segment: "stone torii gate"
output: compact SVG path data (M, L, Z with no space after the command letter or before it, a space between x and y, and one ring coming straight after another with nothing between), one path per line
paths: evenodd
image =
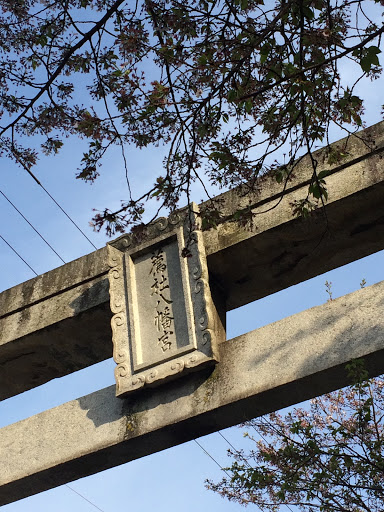
M177 225L165 228L163 234L157 233L151 243L130 249L124 237L104 248L19 285L0 294L0 399L5 399L59 377L112 357L111 318L114 314L115 358L118 362L117 387L109 387L0 429L0 506L8 503L238 423L251 418L347 385L345 363L354 358L364 358L371 376L384 372L384 282L369 287L230 340L225 340L225 312L380 250L384 249L384 123L334 144L347 155L341 162L329 165L323 150L318 151L319 170L328 169L327 232L321 211L305 220L292 217L290 202L305 197L312 172L308 160L301 160L280 201L280 186L270 177L261 178L261 188L250 197L233 190L220 196L224 217L242 208L251 208L257 216L252 230L227 220L197 235L200 252L191 256L197 266L177 260L178 241L187 228ZM159 307L157 318L185 316L184 332L174 334L167 323L154 346L165 354L153 356L148 347L145 321L146 309ZM157 270L165 273L164 261L178 261L182 292L172 284L170 274L155 277L151 264L165 256ZM203 283L204 296L200 303L190 299L194 272ZM125 288L114 288L110 307L108 271L110 275L125 276ZM135 275L144 275L151 292L144 297L138 289L134 294ZM134 346L127 349L119 330L121 324L134 340ZM177 357L169 359L167 349L172 341L177 348ZM171 297L180 297L183 311L176 311ZM159 320L150 319L151 329L160 330ZM373 152L363 141L368 138L375 143ZM120 314L129 316L125 323ZM191 359L186 363L184 353Z

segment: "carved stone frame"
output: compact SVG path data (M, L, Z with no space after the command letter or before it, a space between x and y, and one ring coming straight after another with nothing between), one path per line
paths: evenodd
M197 370L218 361L217 350L217 341L215 333L216 312L210 292L205 251L197 205L192 203L190 208L177 213L167 219L161 218L149 227L142 242L136 244L131 234L124 235L108 244L109 279L110 287L110 303L113 316L111 321L114 359L117 365L115 369L116 389L116 396L122 397L145 386L156 386L164 382L175 378L184 373ZM178 284L182 289L187 324L188 340L183 340L184 345L171 356L167 355L154 364L137 364L137 354L143 340L140 339L138 300L136 296L135 263L141 257L149 255L156 247L174 244L176 239L182 280ZM189 254L184 258L180 252L187 246Z

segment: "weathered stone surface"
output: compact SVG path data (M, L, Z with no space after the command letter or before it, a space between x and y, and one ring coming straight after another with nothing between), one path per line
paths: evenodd
M342 162L328 166L323 151L318 151L319 170L329 169L330 175L327 179L329 198L325 218L321 210L309 220L293 219L289 202L305 197L312 170L304 158L295 170L295 177L287 183L286 196L279 202L280 186L268 175L260 181L260 190L247 197L235 190L219 196L224 217L241 208L251 207L256 214L253 229L239 227L236 223L225 221L216 228L203 233L211 286L222 303L222 310L232 309L384 248L384 168L381 156L384 145L384 122L365 130L363 134L376 142L376 150L372 153L359 136L335 143L347 156ZM105 248L93 253L4 292L0 296L0 400L75 370L111 357L109 297L106 276L108 269ZM14 377L22 374L22 379Z
M196 373L122 400L115 398L113 386L73 401L2 429L0 433L0 458L2 465L0 476L0 505L169 447L265 413L343 386L348 383L344 365L352 358L364 357L370 374L376 375L384 371L384 282L354 293L220 344L220 362L211 374L209 368L204 374Z
M295 169L293 179L287 183L284 199L280 197L281 186L270 176L261 179L259 192L255 192L253 196L243 195L236 188L217 197L224 217L241 208L250 208L255 214L253 227L241 229L235 222L224 222L204 234L210 275L221 286L226 297L226 309L230 310L378 251L384 249L384 217L382 205L384 198L384 167L383 162L384 140L384 123L379 123L360 133L362 137L344 138L331 146L341 149L347 155L339 164L328 165L325 150L320 150L315 153L318 164L318 172L328 170L329 174L326 179L329 196L325 215L321 209L308 219L293 219L291 203L306 196L312 173L309 159L304 158ZM372 153L363 140L370 140L376 149Z
M114 359L117 364L115 371L117 396L124 396L147 386L156 386L190 372L199 370L217 362L216 308L213 302L208 283L209 278L197 204L192 204L192 212L185 211L166 219L162 218L149 227L143 240L136 244L130 234L124 235L108 245L109 259L110 305L114 315L111 321ZM188 246L188 257L183 257L182 253Z
M92 253L3 292L0 295L0 400L4 399L44 383L50 380L70 373L111 357L112 349L110 326L111 312L107 301L109 297L106 258L108 251L104 248Z

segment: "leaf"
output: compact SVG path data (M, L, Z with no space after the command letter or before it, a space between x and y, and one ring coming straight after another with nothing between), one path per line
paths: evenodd
M247 99L245 103L245 109L248 114L252 111L253 104L252 99Z
M215 160L215 161L220 159L221 153L217 151L213 151L215 152L210 153L209 158L211 160Z
M313 96L314 94L314 86L312 82L306 81L308 82L303 83L302 87L303 87L304 92L309 96Z
M326 200L328 199L328 195L326 187L323 185L325 184L324 180L317 180L317 181L313 183L309 186L309 190L310 194L312 194L314 198L318 199L323 198Z
M319 172L317 176L319 180L323 180L323 178L324 178L328 175L328 171L326 170Z
M381 53L381 51L379 47L375 46L372 46L368 48L367 47L367 51L371 54L373 54L377 56L377 54ZM377 58L377 62L379 63L379 61Z
M227 98L229 102L232 102L236 100L237 96L237 90L235 89L231 89L228 93Z
M304 5L302 7L302 11L304 15L305 18L312 20L314 18L314 14L312 10L308 7Z
M374 46L365 49L364 53L360 60L360 65L363 71L367 73L370 71L372 66L381 64L380 63L378 58L378 54L382 52L381 51L378 47Z
M39 37L38 42L42 47L46 46L46 45L48 41L48 39L46 35L43 34Z
M260 62L262 65L266 61L271 49L271 46L268 44L266 44L261 48L260 53Z

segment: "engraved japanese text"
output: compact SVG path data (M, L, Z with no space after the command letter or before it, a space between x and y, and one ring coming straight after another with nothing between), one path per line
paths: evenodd
M158 344L163 352L171 349L172 345L172 341L171 337L174 333L174 320L173 313L170 306L173 302L170 297L170 288L167 274L166 276L167 266L165 256L163 249L159 248L156 252L152 253L151 260L151 266L149 274L153 277L150 295L156 297L156 301L154 321L158 335Z

